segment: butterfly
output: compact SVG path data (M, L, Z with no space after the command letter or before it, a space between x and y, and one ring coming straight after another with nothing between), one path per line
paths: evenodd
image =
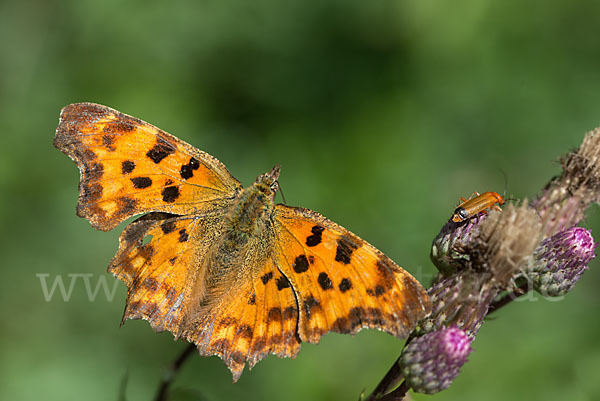
M216 158L149 124L105 106L89 103L79 103L63 107L53 145L71 158L80 169L79 198L76 215L87 219L96 229L108 231L132 216L143 214L127 226L120 236L118 251L110 262L108 270L127 285L128 293L123 319L146 319L155 331L167 331L196 345L201 355L217 355L223 360L237 382L247 362L250 368L269 354L293 358L299 351L301 342L317 343L329 331L354 334L362 328L378 329L399 337L405 337L430 310L429 297L418 281L373 246L342 227L311 210L274 203L280 169L277 165L245 189Z

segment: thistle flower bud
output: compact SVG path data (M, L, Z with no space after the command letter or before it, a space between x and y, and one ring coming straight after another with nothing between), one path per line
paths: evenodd
M529 273L534 289L543 295L554 296L563 295L570 291L586 269L590 261L595 257L594 250L597 245L594 241L590 231L580 227L572 227L545 239L536 250L533 261L533 270Z
M449 277L443 277L434 283L428 291L430 297L432 308L430 315L421 321L413 332L416 337L451 326L466 332L469 336L474 337L478 331L488 311L489 305L498 293L498 289L490 284L490 273L473 274L471 270L466 270Z
M463 331L454 327L450 327L435 331L414 339L405 347L399 361L400 367L406 381L415 392L433 394L448 388L459 373L461 367L466 363L468 355L471 351L471 338Z
M469 256L462 251L465 246L478 231L479 226L487 217L487 213L479 213L479 214L465 221L457 223L452 221L447 222L442 228L440 232L433 240L430 256L431 260L436 267L445 277L453 274L464 268L469 261Z

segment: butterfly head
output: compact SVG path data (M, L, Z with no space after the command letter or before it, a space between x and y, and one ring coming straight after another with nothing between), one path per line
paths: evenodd
M275 165L272 170L268 172L257 177L255 185L261 188L261 187L265 189L268 187L270 191L271 191L273 195L279 190L279 186L278 179L280 172L280 165Z

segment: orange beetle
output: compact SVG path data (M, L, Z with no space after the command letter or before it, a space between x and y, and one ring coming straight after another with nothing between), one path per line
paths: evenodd
M459 199L462 203L458 205L453 214L451 220L454 222L462 222L489 208L492 208L496 210L501 210L499 206L500 205L504 204L505 200L502 196L495 192L486 192L481 194L474 192L468 200L462 197Z

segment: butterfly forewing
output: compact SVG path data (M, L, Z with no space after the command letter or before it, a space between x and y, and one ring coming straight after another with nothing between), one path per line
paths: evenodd
M289 279L298 299L300 314L298 332L303 341L318 342L321 336L330 331L352 334L365 327L379 329L399 337L405 337L429 309L428 298L424 290L412 276L371 245L315 212L301 208L276 205L275 216L278 242L277 253L278 266Z
M53 144L77 163L81 171L80 196L77 210L79 216L87 218L95 227L104 230L112 229L122 221L134 215L152 211L159 211L180 214L196 213L222 209L242 186L218 160L171 135L147 123L104 106L90 103L80 103L67 106L62 110L59 124Z

